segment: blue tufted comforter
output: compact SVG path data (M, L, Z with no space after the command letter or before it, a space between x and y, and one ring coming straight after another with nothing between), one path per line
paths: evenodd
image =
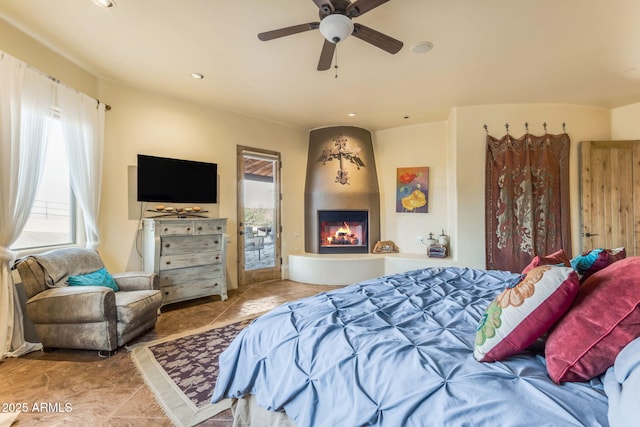
M473 426L607 426L607 399L599 379L586 383L554 384L547 375L544 357L532 351L495 363L480 363L472 357L476 327L485 308L515 274L506 272L453 268L432 268L388 276L360 283L286 304L257 319L237 337L220 358L220 372L211 401L253 394L260 406L270 410L283 410L300 426Z

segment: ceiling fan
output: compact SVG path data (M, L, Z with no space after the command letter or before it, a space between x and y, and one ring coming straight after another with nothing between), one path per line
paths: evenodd
M266 41L307 31L319 29L325 39L320 56L317 71L329 70L337 43L343 40L350 35L358 38L392 54L397 53L403 46L402 42L363 25L353 22L352 18L358 17L390 0L356 0L352 2L348 0L312 0L319 9L320 22L311 22L260 33L258 37L261 41Z

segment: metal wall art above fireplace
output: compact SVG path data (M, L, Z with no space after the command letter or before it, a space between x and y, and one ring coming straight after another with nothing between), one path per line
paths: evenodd
M318 253L368 253L368 211L334 210L324 211L318 211L318 218L319 232Z
M342 126L312 130L310 134L305 187L305 252L325 254L348 253L372 253L373 246L380 238L380 197L371 134L368 130L355 127Z

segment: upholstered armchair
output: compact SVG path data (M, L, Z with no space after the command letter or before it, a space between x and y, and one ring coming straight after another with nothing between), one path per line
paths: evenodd
M33 324L45 349L64 348L98 350L99 354L111 354L117 347L122 346L133 338L154 327L162 300L155 273L132 272L108 275L114 279L117 291L107 286L94 286L91 280L78 283L80 279L92 277L91 273L104 269L104 265L98 253L92 249L71 248L54 250L38 255L31 255L17 261L16 266L27 294L26 313Z

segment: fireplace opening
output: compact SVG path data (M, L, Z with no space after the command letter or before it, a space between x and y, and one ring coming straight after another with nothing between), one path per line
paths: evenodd
M351 253L368 253L368 211L364 210L355 211L353 210L328 210L326 211L318 211L319 240L318 245L320 254Z

